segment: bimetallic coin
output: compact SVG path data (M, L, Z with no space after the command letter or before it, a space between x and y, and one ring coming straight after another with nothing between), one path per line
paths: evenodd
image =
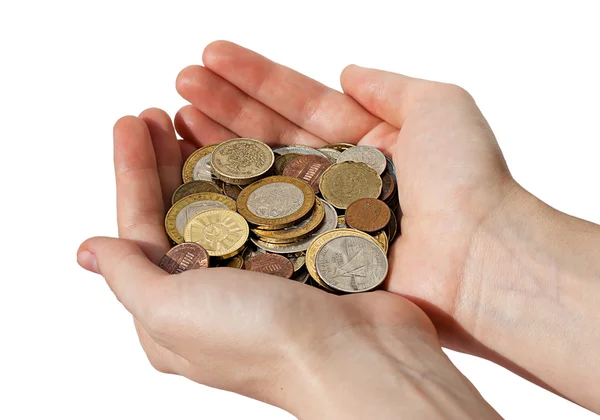
M262 254L248 259L244 263L244 270L252 271L279 276L289 279L292 275L294 271L293 264L286 258L280 255L272 254Z
M222 189L224 194L234 200L237 200L237 198L243 189L244 188L238 185L230 184L229 184L222 182Z
M326 155L332 164L337 162L338 158L342 151L331 148L320 148L319 151Z
M265 230L257 228L252 229L252 232L259 236L260 239L269 243L289 243L298 241L313 233L320 226L324 219L325 215L325 207L321 199L317 198L316 197L315 206L310 216L303 220L299 223L289 227L279 230Z
M379 199L385 202L389 200L394 195L396 186L393 178L390 174L386 172L381 176L382 180L382 191Z
M326 147L329 148L342 152L348 149L356 146L356 145L348 143L333 143L335 144L330 144Z
M211 166L216 176L223 181L230 184L242 185L246 185L250 184L268 172L273 164L274 160L274 154L270 147L260 141L246 138L238 138L225 141L217 146L212 153Z
M375 170L363 163L347 161L330 166L321 176L320 185L320 190L323 197L338 209L345 209L353 202L361 198L376 198L381 194L382 183L381 179Z
M329 159L314 155L305 155L296 158L287 164L283 172L283 175L300 179L310 185L316 195L319 191L319 183L321 175L327 168L331 166Z
M224 259L232 257L238 254L243 248L248 238L249 232L249 227L243 217L234 211L222 209L214 209L201 212L194 216L186 225L184 231L184 238L186 242L194 242L203 246L211 257L215 257Z
M319 250L316 256L316 268L320 279L331 288L348 293L363 292L372 290L380 285L385 279L388 269L388 262L385 254L379 246L372 241L361 237L351 236L340 236L325 243Z
M320 156L326 158L324 154L317 150L310 147L304 146L279 146L281 147L276 147L272 149L274 153L280 155L284 155L292 153L303 155L315 155Z
M373 198L363 198L351 203L348 207L345 214L345 220L349 227L366 232L371 233L379 231L385 228L388 224L390 220L390 209L384 202Z
M203 247L194 243L183 243L172 248L163 256L159 263L159 267L170 274L178 274L184 271L202 268L207 268L209 265L209 255Z
M214 179L214 178L210 169L210 160L212 151L216 148L216 145L211 145L199 149L190 155L184 164L182 174L183 182L186 183L195 180L203 180L210 181Z
M283 172L286 166L293 160L297 157L302 156L301 154L295 153L287 153L289 154L282 155L278 155L275 159L274 166L273 164L274 170L274 174L277 175L283 175Z
M213 182L201 180L187 182L181 185L176 189L172 197L172 204L174 204L181 199L193 194L197 193L206 192L221 193L222 191L218 185Z
M369 146L355 146L344 151L338 158L338 163L347 161L360 162L364 163L375 170L380 176L386 168L387 162L385 155L376 148Z

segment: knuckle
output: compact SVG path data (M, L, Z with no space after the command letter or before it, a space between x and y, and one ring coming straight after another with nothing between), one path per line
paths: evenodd
M454 100L472 100L472 97L467 90L462 87L455 84L447 83L440 83L438 88L439 92L443 97L448 98Z

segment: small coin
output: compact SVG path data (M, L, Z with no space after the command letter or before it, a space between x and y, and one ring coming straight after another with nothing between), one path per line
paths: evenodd
M274 161L274 156L273 152L269 146L262 142L254 139L244 138L238 138L225 141L217 146L212 152L211 165L216 176L223 181L230 184L243 185L248 185L255 181L269 171Z
M294 271L293 263L281 255L271 254L262 254L250 258L244 262L244 270L253 271L283 277L289 279L292 275Z
M202 268L207 268L209 264L209 255L203 247L194 243L183 243L172 248L163 256L159 263L159 267L170 274L178 274L184 271Z
M279 230L265 230L256 228L251 231L259 236L261 240L270 243L291 243L300 240L313 233L320 226L324 219L325 215L325 208L321 199L316 198L314 209L310 215L299 223L289 227Z
M321 149L317 149L324 154L325 154L332 164L337 162L338 158L342 151L331 148L319 148Z
M327 158L324 154L317 150L310 147L304 146L279 146L281 147L276 147L272 149L275 154L282 155L293 153L303 155L316 155Z
M216 146L217 145L211 145L204 147L197 150L191 154L184 164L182 174L183 182L186 183L195 180L203 180L210 181L214 179L210 166L211 155Z
M387 255L389 247L389 242L387 234L383 231L379 231L373 235L374 238L377 242L380 247L386 255Z
M243 217L234 211L222 209L213 209L201 212L197 214L189 220L185 227L183 236L186 242L194 242L203 246L211 257L216 257L224 259L233 257L239 253L243 248L248 238L249 233L249 229L248 225Z
M320 191L324 198L337 208L341 209L345 209L353 202L361 198L376 198L381 194L382 182L377 172L365 164L358 162L347 161L332 165L321 175L320 186Z
M338 215L337 229L345 228L349 228L348 227L345 220L345 216L343 215Z
M330 144L326 147L329 148L342 152L350 148L352 148L356 146L356 145L348 143L333 143L335 144Z
M306 259L305 255L302 255L298 256L294 256L288 257L288 258L291 262L294 268L294 273L298 272L305 264L305 259Z
M302 269L292 277L292 280L302 284L307 284L307 282L311 279L310 275L306 269Z
M329 159L314 155L304 155L294 159L288 163L283 172L283 175L300 179L310 185L315 194L319 193L319 183L321 175L327 168L331 166Z
M372 290L380 285L385 279L388 269L388 264L386 256L382 249L375 242L365 238L347 235L334 238L326 242L318 251L316 257L316 267L319 278L331 288L348 293L363 292Z
M371 198L363 198L351 203L348 207L345 214L345 220L349 227L366 232L371 233L379 231L385 228L388 224L390 220L390 209L385 203L377 199Z
M382 180L382 191L379 199L383 201L388 201L394 195L396 186L393 178L390 174L386 172L381 176Z
M302 156L301 154L295 153L287 153L289 154L279 155L275 158L274 167L274 174L277 175L283 175L283 172L286 166L293 160L297 157Z
M383 173L387 165L387 161L385 156L379 149L369 146L355 146L344 151L338 158L338 163L347 161L360 162L364 163L376 170L379 176Z
M204 192L222 193L221 188L216 184L214 182L202 180L193 181L187 182L179 186L175 191L172 197L172 204L174 204L181 199L186 197L192 194Z
M239 269L243 269L244 260L241 255L236 255L227 261L227 267Z
M244 189L241 186L222 182L222 189L224 194L234 200L236 200L239 195L239 193Z

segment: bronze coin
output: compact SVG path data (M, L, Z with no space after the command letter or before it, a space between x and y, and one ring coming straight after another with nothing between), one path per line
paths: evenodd
M223 181L222 185L223 193L234 200L236 200L243 188L241 186L232 184L224 183Z
M297 153L289 153L287 154L278 156L275 160L273 169L275 175L283 175L283 172L286 166L293 160L298 157L303 155Z
M380 195L379 200L386 201L391 198L395 191L395 183L393 177L387 172L381 176L382 180L382 191Z
M294 269L292 262L283 256L275 254L262 254L249 258L244 263L244 269L246 270L264 273L283 277L288 279L292 276Z
M159 267L170 274L177 274L189 270L203 268L207 268L209 264L209 256L206 250L201 246L195 243L182 243L170 249L162 258L159 263Z
M288 163L283 172L283 175L300 179L309 184L315 193L319 193L319 183L321 175L326 169L332 165L329 159L314 155L303 155L294 159Z
M377 199L371 198L364 198L355 201L348 206L345 215L346 224L350 227L361 231L370 233L380 231L388 225L391 216L389 207L383 202Z

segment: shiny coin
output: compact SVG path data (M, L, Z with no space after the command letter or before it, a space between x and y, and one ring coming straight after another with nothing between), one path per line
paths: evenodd
M248 259L244 263L244 270L252 271L284 277L289 279L292 275L294 271L293 264L286 258L280 255L272 254L262 254Z
M172 198L172 204L174 204L181 199L186 197L192 194L204 192L221 193L222 191L220 187L216 184L214 182L202 180L195 181L191 181L183 184L178 187L175 191Z
M335 144L330 144L326 147L329 148L342 152L350 148L352 148L356 146L356 145L348 143L333 143Z
M346 209L349 204L361 198L376 198L381 194L382 183L381 179L375 170L363 163L347 161L330 166L321 176L320 185L320 191L324 198L337 208L342 209Z
M319 278L327 285L333 289L348 293L363 292L372 290L380 285L385 279L388 269L388 262L385 254L377 244L365 238L353 236L340 236L325 243L319 250L316 256L316 267Z
M275 175L283 175L283 172L286 166L293 160L297 157L302 156L301 154L295 153L287 153L289 154L280 155L275 158L274 167L273 165Z
M282 146L280 147L276 147L272 149L275 154L282 155L293 153L303 155L316 155L327 158L324 154L317 150L310 147L304 146Z
M211 145L199 149L192 153L186 161L183 167L182 174L183 182L186 183L195 180L203 180L210 181L214 179L210 166L211 155L216 146L217 145Z
M382 180L382 190L381 194L379 198L380 200L385 201L389 200L394 195L395 191L395 182L392 176L388 173L385 173L381 176Z
M376 148L368 146L355 146L344 151L338 158L338 163L347 161L360 162L364 163L375 170L380 176L386 168L387 162L385 155Z
M193 243L184 243L171 248L162 258L159 263L159 267L170 274L178 274L184 271L202 268L207 268L209 265L209 256L206 250L200 245Z
M313 209L315 198L312 188L302 181L295 178L283 176L272 176L258 181L245 188L240 194L237 201L239 213L249 222L260 226L263 230L281 229L292 225L306 216Z
M184 238L186 242L194 242L203 246L211 257L228 258L235 256L242 250L248 238L249 232L249 227L243 217L234 211L222 209L214 209L201 212L192 217L186 225L184 231Z
M310 185L316 195L319 191L319 183L322 173L332 165L329 159L314 155L305 155L296 158L289 162L283 171L283 175L300 179Z
M388 224L390 220L390 209L385 203L377 199L371 198L363 198L351 203L348 207L345 214L345 220L349 227L366 232L371 233L379 231L385 228Z
M331 148L319 148L321 149L317 149L322 153L327 156L331 163L337 163L337 160L341 153L341 152L342 151Z
M389 247L389 242L388 237L385 231L380 231L373 235L374 238L377 242L380 247L386 255L387 255Z
M222 183L222 189L224 194L234 200L236 200L243 188L242 186L232 184Z
M212 153L211 165L214 172L217 177L226 183L240 185L246 185L250 184L269 171L274 161L274 154L270 147L263 143L257 140L245 138L227 140L217 146Z
M289 227L279 230L265 230L256 228L251 231L259 236L261 240L270 243L288 243L295 242L311 234L320 226L324 219L325 215L325 207L321 199L317 198L316 197L315 206L310 216L303 220L299 223Z

